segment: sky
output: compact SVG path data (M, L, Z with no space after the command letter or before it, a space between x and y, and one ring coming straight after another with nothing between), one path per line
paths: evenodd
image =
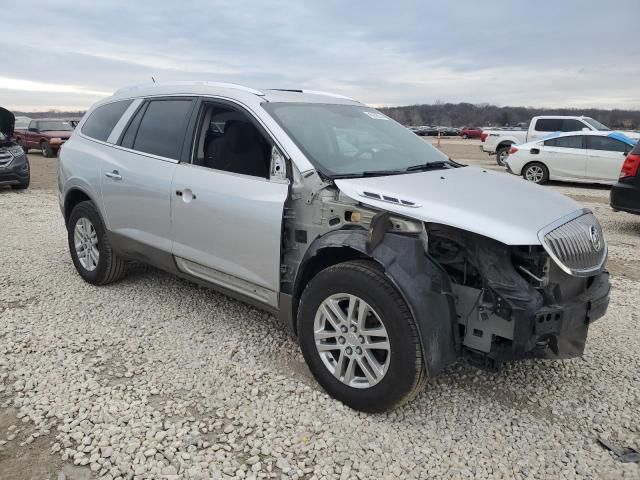
M386 106L441 102L489 103L515 106L640 109L640 44L638 40L640 0L552 0L498 0L438 2L399 0L242 1L234 0L76 1L0 0L3 21L0 39L0 106L21 111L82 110L121 87L155 81L206 80L238 83L256 88L297 88L329 91L350 96L373 106Z

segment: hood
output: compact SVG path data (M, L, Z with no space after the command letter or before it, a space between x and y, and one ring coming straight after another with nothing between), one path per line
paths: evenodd
M50 138L57 138L68 139L71 135L74 132L70 131L66 131L62 130L64 131L44 131L39 134Z
M538 233L541 229L564 216L584 208L573 200L549 189L510 175L495 173L472 167L449 169L390 176L334 180L337 187L349 197L368 205L426 222L442 224L470 231L499 241L509 245L533 245L540 244ZM371 194L380 196L381 200L371 198ZM382 200L385 195L391 200Z
M13 136L15 124L15 117L13 113L1 107L0 108L0 132L4 133L9 139Z

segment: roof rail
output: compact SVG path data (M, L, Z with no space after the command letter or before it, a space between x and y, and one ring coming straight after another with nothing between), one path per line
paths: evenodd
M343 95L320 91L310 90L302 90L303 93L321 95L337 98L349 100L356 102L358 101L354 99Z
M124 87L116 91L114 95L123 94L129 92L134 92L138 90L151 87L174 86L204 86L226 88L240 90L259 96L264 96L263 92L252 88L237 84L221 82L201 81L176 81L172 82L168 82L148 83Z

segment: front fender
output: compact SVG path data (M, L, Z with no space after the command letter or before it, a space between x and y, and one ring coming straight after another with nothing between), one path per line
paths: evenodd
M316 239L306 252L299 272L303 271L306 264L321 251L328 248L351 248L372 259L382 266L386 275L399 291L412 312L419 334L427 372L432 376L437 374L456 360L460 349L460 342L454 302L448 275L431 257L425 254L423 244L417 236L406 235L387 232L375 246L368 244L369 232L364 230L336 230Z

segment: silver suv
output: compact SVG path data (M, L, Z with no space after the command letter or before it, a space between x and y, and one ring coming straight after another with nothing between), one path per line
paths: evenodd
M101 286L123 277L128 261L142 261L213 288L273 313L297 336L311 372L329 394L356 409L382 412L414 397L428 379L462 358L486 367L497 367L504 361L529 357L568 358L583 353L589 324L606 313L610 285L604 266L608 250L596 217L570 199L528 182L456 163L404 127L372 108L339 95L298 90L257 90L229 84L190 82L124 88L91 108L60 152L59 199L68 231L70 253L77 271L86 281Z

